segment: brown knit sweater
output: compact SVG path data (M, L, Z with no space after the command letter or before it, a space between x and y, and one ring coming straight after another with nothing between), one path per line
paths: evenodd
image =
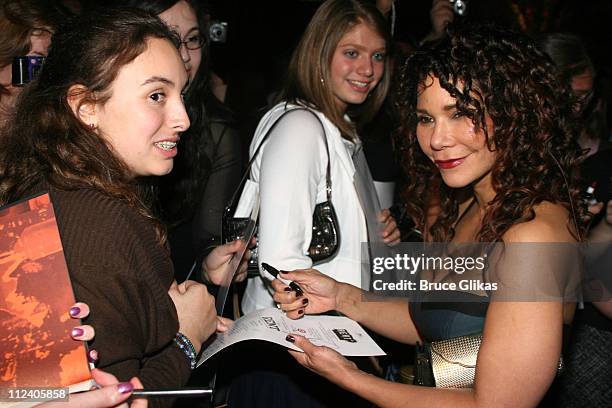
M76 297L90 306L91 314L84 322L95 327L96 336L89 346L99 352L99 367L112 373L121 381L126 381L137 375L146 388L167 388L185 386L191 372L186 357L173 341L179 326L175 307L167 292L174 278L172 266L167 252L157 243L155 231L151 222L130 207L93 189L66 191L50 188L51 197L55 210L66 258ZM158 398L149 400L149 407L166 406L172 401Z

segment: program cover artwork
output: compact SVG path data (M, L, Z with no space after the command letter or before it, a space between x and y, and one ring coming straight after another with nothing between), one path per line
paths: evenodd
M0 389L10 389L18 387L65 387L79 383L88 382L91 378L84 343L70 338L70 331L80 321L70 318L68 311L75 301L53 208L48 194L44 194L0 209Z

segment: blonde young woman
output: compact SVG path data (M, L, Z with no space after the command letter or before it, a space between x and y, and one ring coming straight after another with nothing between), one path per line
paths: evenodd
M390 213L368 205L375 191L369 171L364 161L357 129L359 122L366 121L376 113L388 92L390 76L387 67L390 39L386 23L376 8L367 2L352 0L328 0L318 9L305 31L290 63L287 80L279 102L261 120L251 145L252 156L265 135L269 134L254 162L251 178L258 183L260 192L259 261L286 270L312 267L312 261L306 253L312 236L312 215L316 204L326 200L326 174L329 161L331 180L331 199L338 218L340 242L337 254L317 265L321 271L341 281L361 286L361 243L372 239L390 244L399 241L399 232ZM271 277L262 271L262 276L249 279L242 306L245 312L274 306L269 289ZM294 109L277 122L281 116Z
M340 281L367 287L367 281L362 281L362 257L361 244L373 241L391 244L399 241L399 231L388 210L381 211L375 198L376 192L364 158L357 129L361 121L366 121L377 112L389 88L390 73L387 69L390 40L387 23L372 3L360 0L328 0L319 7L306 29L290 63L285 87L280 96L280 102L269 110L260 122L250 148L251 156L262 145L251 170L251 180L259 184L260 204L258 240L259 244L259 262L265 262L281 270L312 267L313 263L307 252L312 236L312 221L315 205L327 200L326 185L327 168L329 163L331 182L331 200L337 216L340 240L337 254L316 265L322 272ZM304 377L304 370L295 368L278 349L269 351L262 345L245 350L247 373L232 383L230 406L293 406L354 406L355 401L336 387L310 376ZM274 307L270 283L273 277L261 269L261 275L249 279L242 303L244 313L258 309ZM254 361L258 356L263 356L263 361Z

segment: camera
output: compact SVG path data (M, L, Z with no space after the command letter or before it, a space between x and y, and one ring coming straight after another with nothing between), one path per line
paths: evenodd
M12 86L22 86L33 80L39 73L45 58L41 56L18 56L13 58L12 69Z
M467 0L449 0L449 2L453 5L453 9L456 15L462 16L466 15L467 11Z
M227 38L228 23L220 21L211 21L209 29L209 38L211 42L224 43L226 42Z
M595 183L591 184L593 185L588 186L585 190L581 192L580 197L583 204L588 207L597 204L597 200L594 193L595 193Z

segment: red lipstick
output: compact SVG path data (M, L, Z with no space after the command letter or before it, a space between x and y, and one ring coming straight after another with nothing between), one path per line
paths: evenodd
M441 169L451 169L458 166L463 163L464 159L465 161L465 156L461 158L456 158L445 160L435 160L436 165Z

